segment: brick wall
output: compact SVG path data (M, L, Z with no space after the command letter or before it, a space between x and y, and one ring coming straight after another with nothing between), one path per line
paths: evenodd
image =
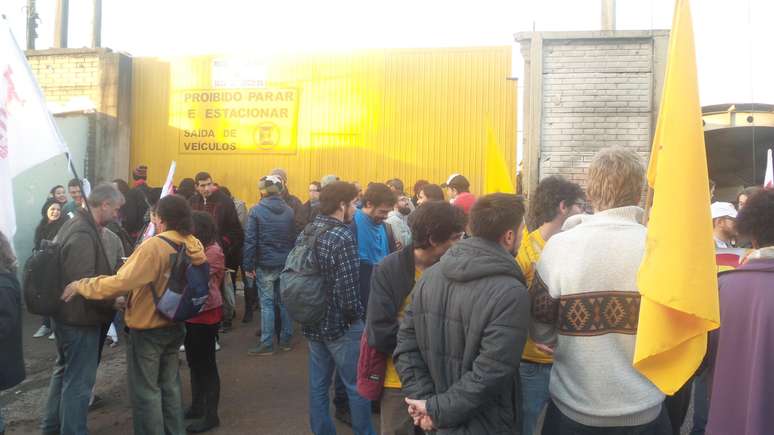
M603 147L622 146L638 151L646 162L650 150L652 77L652 42L646 39L636 40L594 40L548 41L544 46L543 85L543 125L540 166L540 178L559 174L583 184L586 170L593 155Z
M94 181L109 180L116 178L127 178L129 167L131 72L131 58L124 54L114 52L109 49L63 49L35 50L26 52L28 62L39 83L48 103L54 103L60 107L62 111L81 110L92 107L95 111L91 118L93 123L88 140L88 152L84 164L87 177ZM85 105L81 101L73 106L68 104L73 98L86 99L92 104Z
M28 61L32 70L41 86L47 101L65 104L74 97L87 97L93 102L95 107L99 110L102 96L101 89L101 71L100 54L102 50L44 50L27 52Z
M647 162L657 117L663 80L669 31L649 31L583 32L543 32L517 34L516 39L520 42L525 64L524 114L525 118L524 145L525 191L532 192L540 179L558 174L585 186L587 168L596 152L605 147L620 146L634 150Z

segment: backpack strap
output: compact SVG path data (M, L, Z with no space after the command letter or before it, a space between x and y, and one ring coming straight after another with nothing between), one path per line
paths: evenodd
M166 237L159 235L157 237L164 241L176 251L176 253L184 247L182 245L177 243ZM157 293L153 282L150 282L149 284L154 301L154 305L157 305L160 298Z
M391 225L385 222L381 224L384 225L386 231L388 246L388 252L391 253L397 251L397 243L393 229Z
M166 237L159 235L158 237L163 240L168 244L174 249L178 252L182 247L182 245L177 243Z

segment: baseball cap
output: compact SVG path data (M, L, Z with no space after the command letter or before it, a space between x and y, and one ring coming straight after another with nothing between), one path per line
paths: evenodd
M711 204L711 214L713 219L725 217L737 218L737 211L734 206L730 203L726 202L716 202Z
M258 183L258 187L261 192L265 192L268 194L278 194L282 192L284 188L282 178L278 175L270 175L261 178Z
M324 187L334 182L339 181L339 177L335 175L331 174L332 175L327 175L321 178L321 187Z

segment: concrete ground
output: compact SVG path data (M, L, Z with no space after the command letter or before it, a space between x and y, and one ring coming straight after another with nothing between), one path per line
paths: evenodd
M294 335L292 351L276 353L267 357L251 357L246 354L248 348L256 345L255 331L259 323L259 317L257 312L255 319L246 325L236 321L234 330L221 336L222 349L217 355L221 380L220 427L210 432L214 435L223 434L261 433L267 435L278 434L310 434L308 422L307 355L308 349L305 340L297 328ZM40 433L38 426L47 395L48 382L56 355L54 342L44 338L32 339L32 335L41 324L38 316L24 315L24 347L28 378L20 385L0 393L0 401L7 424L6 435ZM125 348L122 343L113 348L106 346L97 376L97 394L103 398L103 405L89 413L89 430L91 435L123 435L132 433L132 421L126 382ZM190 404L189 372L185 362L184 354L180 353L184 404ZM689 434L693 410L691 406L681 434ZM337 422L338 434L352 434L351 429ZM238 321L242 314L241 300L239 296ZM374 416L374 427L378 429L378 416Z
M276 353L266 357L251 357L246 354L248 348L256 345L258 339L254 336L260 316L245 326L240 322L242 309L240 304L234 330L221 336L222 349L217 355L221 380L220 427L208 433L221 434L260 433L265 434L309 434L308 414L307 345L299 329L295 331L292 351ZM28 378L20 385L0 393L0 402L7 425L6 435L41 433L38 426L47 395L47 388L56 354L54 342L44 338L32 339L32 335L40 325L40 317L26 315L24 321L24 347ZM104 405L89 413L89 430L91 435L120 435L132 433L132 421L126 381L125 347L120 343L115 349L106 346L97 376L96 391L104 400ZM184 354L180 353L184 404L190 404L189 372L185 362ZM349 427L339 424L337 428L340 434L353 433Z

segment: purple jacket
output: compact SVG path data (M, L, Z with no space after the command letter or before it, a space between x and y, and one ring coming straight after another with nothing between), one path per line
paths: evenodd
M711 335L710 363L714 362L710 369L714 369L709 420L706 430L707 434L723 434L748 435L770 433L774 427L774 414L771 401L774 396L774 314L774 259L753 260L733 271L722 273L719 280L721 328Z

